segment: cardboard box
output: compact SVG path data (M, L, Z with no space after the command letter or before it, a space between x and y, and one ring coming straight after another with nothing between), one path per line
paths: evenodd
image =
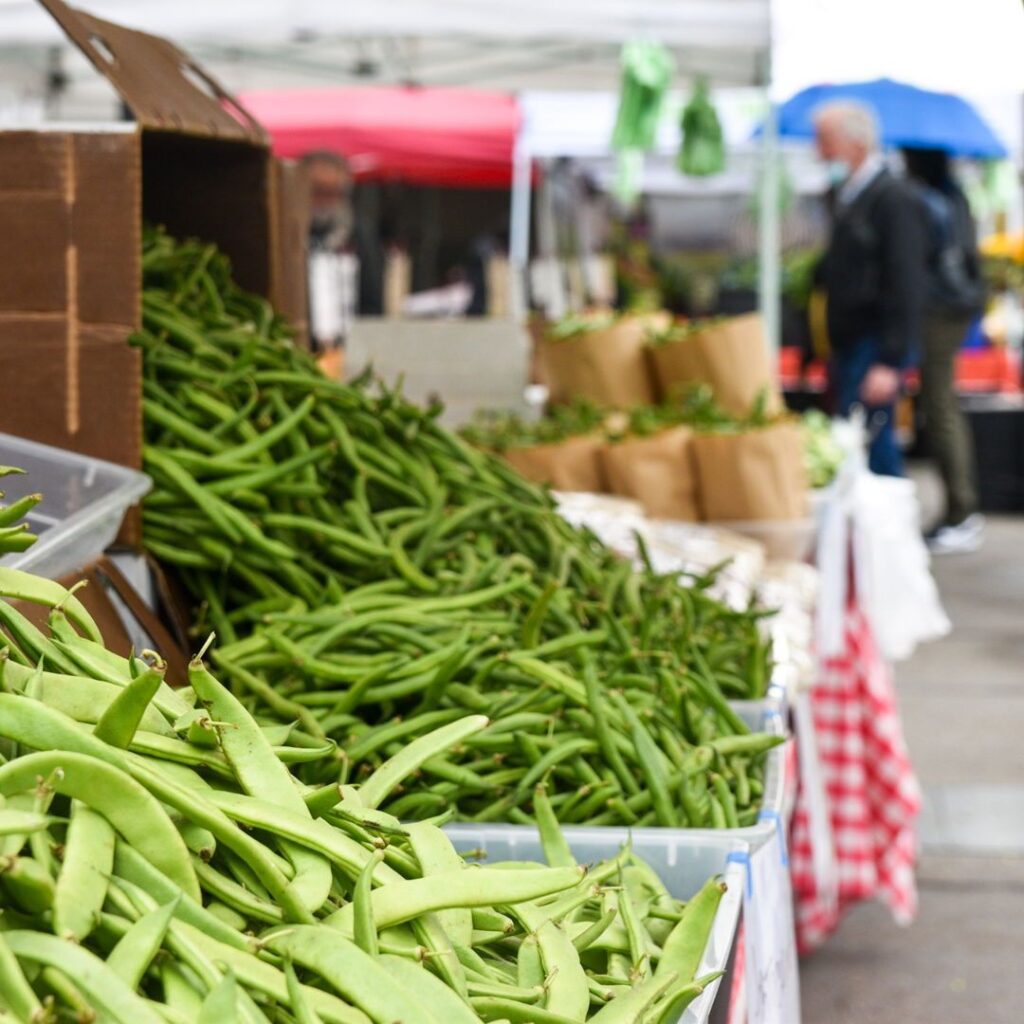
M61 0L40 0L70 38L111 83L135 116L135 121L94 126L44 126L37 130L0 132L0 412L0 430L134 467L141 465L141 360L126 340L139 324L141 230L144 221L163 224L174 234L211 240L230 256L239 284L268 298L305 336L305 216L297 174L271 156L265 131L187 55L165 40L119 26L67 7Z

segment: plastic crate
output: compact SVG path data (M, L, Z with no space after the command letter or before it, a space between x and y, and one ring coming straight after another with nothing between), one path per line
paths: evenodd
M674 897L688 900L712 875L723 875L727 888L716 915L711 934L697 973L698 977L714 971L725 971L729 960L743 903L744 866L730 859L731 854L744 852L744 844L728 837L728 833L716 833L711 839L702 833L680 830L645 828L628 831L633 850L655 870ZM479 851L488 861L521 860L543 861L543 852L536 829L524 826L498 825L452 824L444 828L457 849L464 854ZM566 827L563 832L577 860L583 864L601 861L617 854L626 837L626 829L608 828ZM706 1024L721 984L721 979L709 985L679 1018L680 1024Z
M6 476L0 482L0 489L6 492L5 503L31 493L42 492L44 500L26 517L31 529L40 538L28 551L0 558L0 565L22 569L53 579L65 575L100 555L115 538L126 511L151 489L151 480L145 474L101 460L9 435L0 433L0 463L25 469L25 475Z

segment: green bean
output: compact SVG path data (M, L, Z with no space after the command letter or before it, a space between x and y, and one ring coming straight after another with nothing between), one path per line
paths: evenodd
M643 1015L672 985L677 976L670 974L666 976L654 976L616 997L590 1019L598 1024L627 1024L642 1019Z
M664 756L653 740L636 713L627 701L617 695L612 695L625 718L629 723L639 765L647 783L658 822L665 827L678 827L678 815L670 797L670 791L664 763Z
M441 909L520 903L563 891L575 885L584 874L579 868L545 868L523 872L476 868L440 873L431 877L400 881L383 885L372 892L374 918L380 929L412 920L422 914ZM332 916L338 927L348 927L353 913L348 905Z
M161 665L147 668L117 694L100 717L93 731L95 738L116 747L125 748L129 746L138 728L150 703L156 695L163 681L165 666Z
M287 769L277 757L262 731L236 698L207 671L201 661L193 660L188 668L188 680L200 700L222 725L217 734L220 745L242 787L249 793L256 793L295 813L309 815L305 804ZM330 889L331 871L327 861L301 847L285 845L284 850L296 869L296 876L289 885L295 896L310 912L320 907L326 899Z
M92 640L102 643L102 636L93 618L74 594L58 584L16 569L0 567L0 597L25 601L51 608L60 608L68 618Z
M53 910L54 933L81 943L97 924L104 901L114 858L115 832L107 819L76 800L72 805L71 817L64 845L64 859L55 887Z
M180 899L176 899L142 916L128 928L108 955L106 961L108 967L121 978L131 990L137 989L161 947L171 920L176 915Z
M693 978L700 964L719 904L726 889L725 884L715 879L710 879L686 904L680 921L673 929L663 947L661 957L654 977L659 977L671 972L686 983Z
M10 896L23 911L33 916L46 914L52 909L55 887L50 872L40 860L30 857L10 856L0 859L0 880Z
M539 784L534 790L534 810L545 859L551 867L573 867L576 862L568 843L560 829L545 786Z
M83 754L66 751L52 751L29 754L0 767L0 793L6 796L32 788L39 776L52 776L52 785L56 792L82 801L102 815L155 867L177 883L187 895L198 898L199 890L184 842L157 801L136 782L106 762Z
M26 1022L43 1019L44 1011L38 997L26 978L17 959L5 939L3 931L0 931L0 1003L9 1009L17 1020Z
M140 760L134 758L129 764L130 774L163 802L210 831L226 847L245 859L281 906L288 919L300 921L310 920L311 914L263 846L234 825L213 801L217 794L211 790L207 799L196 791L184 789L160 772L155 771ZM190 860L187 865L191 876L195 880L194 870ZM2 769L0 769L0 784L2 784Z
M179 922L179 929L193 944L210 958L227 966L245 986L260 992L276 1001L287 1004L289 999L286 976L273 966L258 959L249 953L223 944L199 929ZM329 1024L368 1024L369 1018L359 1010L344 1003L336 997L315 987L302 986L304 993L312 1008Z
M290 961L285 961L285 972L288 989L288 1002L297 1024L321 1024L321 1019L308 1000Z
M120 977L95 955L67 941L43 933L14 930L4 933L6 943L15 956L56 967L81 989L88 999L114 1020L126 1024L162 1024L160 1017L122 981Z
M324 981L366 1013L376 1024L389 1024L398 1020L422 1021L426 1024L443 1024L442 1020L433 1018L422 1003L399 987L380 964L340 934L313 927L299 925L279 933L271 933L264 940L268 948L291 959L319 975Z
M377 807L395 786L424 763L461 740L482 730L490 723L484 716L468 716L440 728L414 741L376 770L360 788L360 797L364 805L371 808Z
M372 878L378 864L382 862L384 857L383 851L376 850L358 875L353 892L352 905L354 921L353 935L356 945L370 956L377 957L379 953L378 929L374 916L371 894Z
M235 1024L239 1021L238 1004L238 986L234 975L229 969L223 978L208 994L201 1005L197 1019L197 1024Z

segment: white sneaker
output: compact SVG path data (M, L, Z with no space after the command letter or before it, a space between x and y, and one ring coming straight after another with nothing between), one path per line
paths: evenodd
M927 541L929 550L934 554L964 553L978 551L982 545L984 537L984 518L979 512L969 516L959 524L940 527Z

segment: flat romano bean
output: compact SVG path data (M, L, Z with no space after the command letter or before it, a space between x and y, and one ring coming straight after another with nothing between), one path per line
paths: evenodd
M444 832L434 826L420 823L406 826L409 842L424 877L448 873L462 869L462 859ZM472 938L473 920L471 911L467 908L443 908L437 912L439 920L455 946L469 946Z
M353 937L356 945L370 956L377 957L380 951L377 925L375 921L371 896L372 878L377 865L383 861L384 855L382 850L375 850L355 881L351 905L353 912Z
M59 584L27 572L7 567L0 567L0 596L10 599L21 600L51 608L61 608L70 621L76 625L89 639L102 643L102 636L97 625L85 607L73 593Z
M55 792L80 800L102 815L155 867L178 884L186 895L199 899L199 887L183 840L158 802L141 786L123 771L102 760L79 753L64 751L47 751L27 755L0 767L0 794L6 796L33 788L39 777L48 778Z
M0 930L0 1004L8 1008L15 1016L17 1020L28 1022L42 1019L44 1012L41 1002L26 978L18 961L4 937L4 933Z
M120 977L95 955L71 942L40 932L14 930L3 933L6 943L15 956L58 968L93 1004L120 1024L163 1024L160 1016L128 987Z
M364 805L371 808L377 807L400 782L424 763L464 739L482 730L489 724L485 716L467 716L416 739L377 769L360 788L360 797Z
M470 867L460 871L440 873L429 877L385 883L372 892L374 918L379 928L391 927L433 911L461 907L486 906L523 903L566 890L577 884L585 873L580 868L540 868L524 871L487 869ZM350 905L346 905L326 920L345 931L351 931L352 913Z
M287 769L279 759L258 725L236 698L207 671L201 661L193 660L189 665L188 678L200 701L209 709L219 724L217 733L220 746L244 790L279 805L296 814L310 816L306 806ZM289 885L296 897L311 911L318 909L326 900L331 884L331 868L325 859L300 846L285 844L283 850L295 867L296 876Z
M164 677L165 667L161 664L146 668L116 695L100 717L93 731L97 739L116 747L127 748L139 727L146 711L159 689Z
M106 964L132 990L137 989L161 947L171 920L177 912L179 902L177 898L142 916L128 928L107 956Z
M263 939L267 948L288 958L314 972L328 984L362 1010L377 1024L391 1024L396 1021L422 1021L426 1024L444 1024L444 1017L433 1017L425 1001L398 984L377 960L363 952L355 944L336 932L309 926L296 926L282 932L269 934Z
M63 862L56 883L53 906L53 927L56 934L80 943L91 933L98 923L112 869L115 844L115 830L106 818L79 801L73 801L64 846Z

